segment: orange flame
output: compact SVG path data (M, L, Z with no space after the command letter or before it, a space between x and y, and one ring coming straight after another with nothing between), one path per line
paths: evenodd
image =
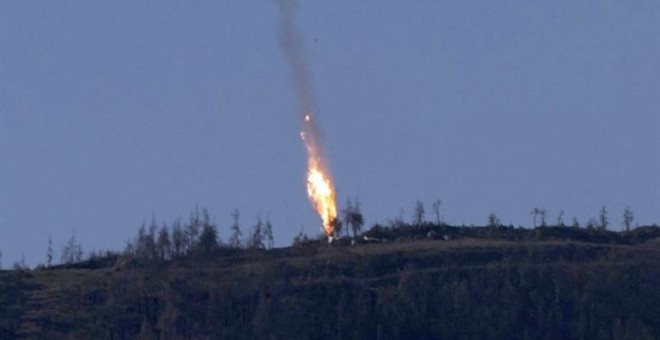
M301 136L307 148L308 154L307 193L312 205L323 221L323 228L327 236L333 236L334 232L334 222L337 216L337 210L334 186L330 178L329 172L323 164L318 147L313 137L308 139L304 130ZM311 117L309 113L304 116L305 123L310 123Z
M315 209L320 216L323 222L323 227L327 236L332 236L334 232L334 227L333 223L337 215L336 208L335 195L331 181L327 177L322 170L314 165L315 162L310 162L308 171L307 186L308 195Z

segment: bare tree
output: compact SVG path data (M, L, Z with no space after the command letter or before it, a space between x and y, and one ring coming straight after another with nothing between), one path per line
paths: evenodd
M602 207L599 214L599 222L600 220L599 228L602 230L606 230L608 225L608 220L607 211L605 206L602 206Z
M231 227L231 235L229 241L229 247L237 249L241 247L241 240L242 234L239 221L240 217L240 213L238 209L234 209L231 213L231 218L232 216L233 223Z
M541 211L541 209L536 207L535 208L534 207L530 213L533 217L533 226L536 227L537 227L537 218Z
M419 200L416 201L414 212L413 215L413 224L420 226L425 222L425 211L423 203Z
M158 237L156 243L157 248L158 256L161 261L170 258L171 254L172 243L170 239L169 231L166 225L164 223L163 225L158 233Z
M83 252L82 247L76 238L74 233L71 237L67 242L63 248L61 259L61 262L65 264L70 264L82 261Z
M195 207L194 213L192 211L189 217L189 220L184 229L184 233L186 237L186 248L188 251L193 249L198 240L199 235L202 227L202 217L200 216L198 207Z
M545 227L547 226L546 219L546 210L544 209L540 209L539 212L539 214L541 222L541 227Z
M353 202L348 198L347 205L343 212L345 222L347 230L350 226L354 238L359 234L360 234L364 221L361 211L360 204L359 200L357 199ZM334 222L339 224L339 221Z
M266 245L267 249L272 249L274 245L274 240L272 226L272 225L268 216L266 219L264 230L264 234L266 242Z
M213 253L213 252L218 246L218 242L217 231L216 226L212 223L209 215L206 209L204 209L202 214L201 227L201 232L196 247L199 255L206 257Z
M351 220L352 220L351 226L352 226L354 236L355 236L361 233L364 222L363 216L361 212L361 207L359 199L356 198L354 203Z
M48 240L47 257L47 267L51 267L54 256L54 250L52 246L52 239L50 236Z
M564 221L564 211L565 210L561 209L558 215L557 220L557 225L561 227L563 227L565 226Z
M345 235L348 236L351 230L350 226L352 225L352 219L353 205L352 201L350 197L348 197L347 200L345 208L342 210L343 220L344 224L345 222Z
M261 216L258 216L255 224L253 228L250 240L249 247L251 249L260 249L264 248L264 236L263 231L264 225Z
M152 220L148 228L148 230L144 220L138 231L138 235L135 241L134 252L137 257L144 260L154 260L158 258L157 252L156 241L156 235L157 229L156 222L154 217L152 217Z
M438 200L440 199L437 200L433 202L432 207L434 214L436 218L436 224L441 224L440 208L442 203L442 200Z
M626 207L623 214L623 224L625 228L625 231L630 231L634 217L632 210L631 211L630 207Z
M336 217L330 221L330 223L333 227L333 236L338 238L341 237L341 234L344 229L343 222L338 218Z
M149 231L147 237L147 241L146 246L147 259L154 260L158 258L158 254L156 242L157 238L158 228L155 216L152 215L152 219L149 227Z
M488 226L492 228L494 228L500 225L500 221L498 217L497 217L495 213L490 213L488 217Z
M177 257L183 256L185 251L185 235L183 230L181 226L181 220L176 220L172 226L172 256Z

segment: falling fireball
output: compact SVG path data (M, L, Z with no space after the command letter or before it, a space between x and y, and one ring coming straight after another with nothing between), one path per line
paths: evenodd
M306 147L308 159L307 180L307 192L312 205L323 221L323 229L331 242L334 235L334 225L337 214L337 210L334 186L323 155L322 146L320 142L320 129L312 115L314 101L309 80L310 73L303 52L303 44L302 37L294 21L294 11L296 7L296 2L291 0L279 0L278 5L281 15L281 19L279 27L279 42L285 57L291 67L295 88L300 102L303 124L303 128L300 135Z
M307 113L304 117L305 124L301 136L307 149L308 159L307 182L307 193L313 207L322 219L324 233L330 237L334 235L334 222L337 216L337 209L335 195L335 190L329 172L320 155L320 148L316 141L316 137L313 133L314 127L311 122L311 114ZM306 138L309 133L312 138Z
M321 168L318 163L312 159L309 160L307 183L307 192L314 208L320 216L323 222L323 228L327 236L334 236L334 221L337 215L335 192L331 181Z

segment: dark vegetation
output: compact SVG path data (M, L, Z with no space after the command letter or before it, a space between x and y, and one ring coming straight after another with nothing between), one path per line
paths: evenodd
M251 230L241 231L238 211L233 212L232 234L226 245L218 238L216 227L206 211L195 211L184 224L179 220L170 225L144 224L124 252L96 253L86 259L79 259L80 246L72 236L63 251L62 264L42 266L33 271L18 265L15 270L0 272L0 338L117 339L217 339L229 338L308 339L426 339L447 338L542 339L659 339L660 331L660 227L649 225L615 233L597 225L583 229L578 226L547 226L546 216L538 211L534 217L539 226L531 229L502 226L493 213L486 226L452 226L442 223L437 202L434 223L424 220L423 206L417 205L412 225L397 219L388 226L376 225L363 233L359 202L351 202L342 217L345 222L340 237L330 244L325 238L309 239L301 233L291 247L273 248L272 227L267 219L258 218ZM49 243L48 262L52 261L52 251Z

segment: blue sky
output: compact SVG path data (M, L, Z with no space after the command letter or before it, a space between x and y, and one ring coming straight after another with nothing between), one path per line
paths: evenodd
M367 224L384 223L401 214L408 220L416 198L428 204L442 198L444 220L454 224L483 224L492 211L505 223L531 225L531 208L546 208L552 221L561 208L584 223L606 205L614 228L619 227L624 206L631 206L640 224L660 223L660 32L658 28L660 5L657 1L556 1L544 3L521 1L300 1L297 21L306 41L305 53L312 73L313 90L340 205L349 197L360 197ZM23 256L30 265L45 261L48 236L52 237L57 251L74 231L85 249L122 249L126 240L132 238L143 219L174 220L198 206L208 208L226 239L232 208L240 208L244 228L253 224L256 214L270 215L278 245L286 245L302 229L316 235L321 222L312 210L305 191L306 154L300 136L299 108L288 68L277 41L278 7L271 1L160 1L113 2L41 1L1 2L0 9L0 249L4 268Z

